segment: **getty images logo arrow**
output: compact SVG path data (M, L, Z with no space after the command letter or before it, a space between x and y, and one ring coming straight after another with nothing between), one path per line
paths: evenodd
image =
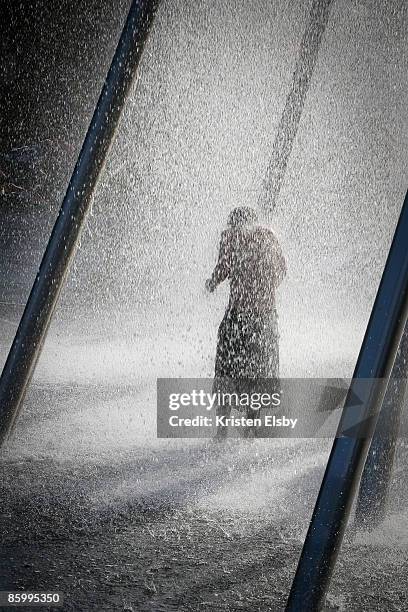
M370 437L374 428L377 415L377 409L375 412L367 413L367 406L376 406L375 398L378 396L382 386L387 383L382 379L353 379L346 397L344 410L335 437L364 438Z
M329 379L331 384L326 384L323 388L318 402L317 409L317 413L330 412L337 409L343 405L350 387L350 381L342 378L338 379ZM354 393L352 390L352 405L358 405L362 402L356 395L354 398Z

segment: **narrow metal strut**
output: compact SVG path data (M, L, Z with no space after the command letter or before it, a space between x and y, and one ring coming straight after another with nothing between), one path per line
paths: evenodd
M135 76L153 17L158 5L158 0L133 0L131 7L83 144L55 224L0 379L0 444L6 439L16 418L40 353L55 306L67 272L94 189L114 135L127 94Z
M286 612L318 612L323 604L340 547L355 493L359 484L371 437L373 433L408 315L408 205L408 193L403 206L357 362L339 426L338 436L334 442L304 544L287 604ZM357 395L362 401L357 407L352 398ZM344 433L352 429L353 433Z

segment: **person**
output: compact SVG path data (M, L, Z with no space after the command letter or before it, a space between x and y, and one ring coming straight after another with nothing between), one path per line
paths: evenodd
M213 384L213 392L251 392L257 379L277 379L279 375L279 349L278 320L275 297L276 290L286 275L286 263L277 238L271 230L260 225L255 210L249 207L239 207L230 212L227 229L222 232L217 263L210 278L206 282L206 289L212 293L220 283L228 279L230 283L230 293L228 306L219 328L215 364L215 376ZM218 404L217 415L230 416L231 406ZM227 427L220 425L217 430L216 439L224 439L227 434ZM247 418L255 418L260 415L248 407ZM256 431L245 428L244 435L256 435Z

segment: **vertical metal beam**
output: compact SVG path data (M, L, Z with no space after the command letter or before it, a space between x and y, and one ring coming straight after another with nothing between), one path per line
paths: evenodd
M5 440L16 418L43 344L52 315L71 259L75 249L83 222L100 172L102 168L118 122L127 94L135 76L154 14L159 4L158 0L133 0L132 4L113 58L65 196L17 331L0 379L0 444Z
M320 45L328 20L330 7L332 0L312 0L305 31L301 43L298 57L293 75L290 89L288 94L272 148L272 152L258 204L268 217L273 213L284 177L299 125L305 101L318 55Z
M339 426L338 436L334 442L312 517L286 607L286 612L315 612L321 609L339 551L356 489L357 489L369 446L369 438L372 434L385 393L387 380L390 375L398 348L407 319L408 308L408 193L403 206L357 362ZM352 399L356 394L363 401L357 407ZM343 433L353 425L354 433L347 435Z

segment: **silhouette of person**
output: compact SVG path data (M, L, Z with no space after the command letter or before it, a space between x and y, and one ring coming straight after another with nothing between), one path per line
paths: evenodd
M256 384L256 379L277 379L279 375L279 348L278 319L274 293L286 274L286 263L277 239L271 230L260 225L255 210L249 207L238 207L231 212L228 219L228 228L221 233L218 261L211 276L206 282L206 289L212 293L219 284L228 279L230 283L230 294L228 306L219 328L215 364L215 375L212 392L239 393L250 393ZM231 412L231 406L218 404L217 415L229 417ZM217 430L217 439L224 439L227 434L227 427L220 425ZM255 418L259 416L259 411L247 408L247 418ZM243 435L256 435L256 431L246 428Z

